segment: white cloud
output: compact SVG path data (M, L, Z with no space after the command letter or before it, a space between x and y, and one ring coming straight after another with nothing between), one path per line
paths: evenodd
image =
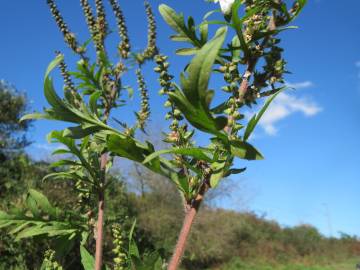
M312 100L308 98L299 98L292 94L280 93L269 107L261 119L259 123L260 125L268 135L276 135L278 131L275 125L278 122L295 113L301 113L307 117L313 116L319 113L322 109L317 103ZM302 81L304 82L292 83L288 82L286 83L289 87L297 89L301 89L308 88L314 86L313 82L309 81ZM360 67L360 61L359 64Z
M315 115L322 111L322 109L317 103L310 99L306 98L299 98L293 95L282 93L280 93L269 107L261 119L259 123L260 125L268 135L276 135L278 131L275 125L276 123L292 114L300 112L307 117L310 117Z
M61 146L57 144L58 145L52 144L48 144L34 143L36 144L31 145L35 148L51 152L53 151L61 148Z
M358 62L355 62L355 66L357 67L358 73L357 75L360 80L360 61L356 61Z
M305 81L303 82L294 83L286 82L286 85L291 88L300 89L308 88L314 86L313 82L309 81Z

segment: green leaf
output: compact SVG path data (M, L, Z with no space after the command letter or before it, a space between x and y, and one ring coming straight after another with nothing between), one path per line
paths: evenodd
M155 158L161 155L166 154L176 154L190 156L195 158L198 160L203 160L209 162L213 161L212 160L206 153L211 153L212 151L211 149L201 148L174 148L172 149L166 149L158 151L155 152L148 156L144 159L143 164L145 164L151 161Z
M235 141L230 141L231 147L231 153L235 156L242 159L251 160L260 160L264 159L261 153L254 147L248 143L243 141L237 140Z
M241 4L242 6L242 1L240 0L236 0L232 7L232 16L233 26L235 29L240 42L240 45L245 55L249 56L249 51L248 46L244 38L243 33L243 22L240 18L239 15L239 11Z
M89 253L85 247L81 245L80 247L81 261L82 264L84 268L84 270L93 270L95 265L95 260L93 256Z
M46 181L50 179L55 180L70 180L81 179L82 181L86 181L86 179L84 178L79 177L81 176L74 174L76 173L62 172L55 172L57 173L52 173L45 176L42 180L42 181ZM90 182L90 183L92 182L88 181L86 182Z
M52 71L54 69L64 60L64 56L62 54L58 54L60 55L57 55L55 59L51 61L47 68L45 75L45 81L47 77L48 78L49 75Z
M201 43L204 44L207 42L208 38L208 25L206 24L200 24L199 28L200 34Z
M189 42L197 47L201 47L201 42L197 39L195 31L195 27L191 27L193 26L192 18L189 18L189 27L187 27L185 23L183 14L177 14L175 10L174 10L170 7L162 3L159 7L159 11L166 23L174 30L178 33L178 35L171 38L174 39L172 40Z
M140 163L143 163L146 157L154 152L154 147L149 143L146 145L144 145L134 139L130 137L115 135L110 135L107 141L107 146L110 151L118 156ZM168 176L167 172L162 169L162 167L168 167L162 162L160 158L156 157L152 161L145 164L146 167L154 172L158 173L165 176Z
M242 168L238 169L234 168L233 169L229 169L224 175L224 177L227 177L233 174L239 174L245 171L246 169L247 168Z
M213 65L220 49L225 39L227 31L227 27L221 27L216 33L213 39L206 44L196 55L192 60L186 71L188 75L187 79L183 73L182 78L182 84L183 90L186 96L191 103L197 105L204 102L208 88L209 81Z
M199 49L197 48L180 48L182 49L177 49L176 52L176 54L184 56L191 55L193 55L197 53Z
M20 117L22 118L18 121L21 122L28 120L46 119L51 119L53 118L49 116L49 115L41 113L34 113L30 114L27 114L22 117Z
M140 256L139 251L133 236L137 220L135 219L130 230L129 235L129 254L131 257L140 258Z
M98 112L97 109L98 111L97 102L100 97L101 97L102 93L101 91L97 91L93 93L92 93L89 99L89 105L91 112L95 114L97 116L98 116Z
M41 193L33 189L30 189L29 191L29 195L34 199L39 207L44 211L52 216L56 216L57 213L56 208L51 205L46 196L45 196Z
M52 155L60 155L67 154L71 154L71 152L65 149L58 149L54 151L53 150Z
M214 134L226 140L226 136L218 131L227 125L227 119L221 116L217 118L214 118L211 113L209 107L209 102L211 99L211 93L208 89L208 86L213 65L220 49L225 39L227 29L224 27L218 30L213 38L200 49L186 70L188 77L186 77L182 72L181 77L182 92L177 86L174 92L169 92L169 97L181 111L187 120L195 127L205 132Z
M307 0L299 0L295 1L297 2L299 6L294 15L292 16L291 21L295 19L300 13L307 3Z
M243 140L246 141L247 141L254 130L256 126L260 120L263 115L266 111L271 103L276 97L279 93L283 91L286 87L283 88L269 98L267 100L259 112L259 113L254 115L251 119L246 127L244 134Z
M221 171L211 174L210 179L210 184L211 188L215 188L218 184L220 180L224 177L224 174L222 170Z
M221 13L221 9L215 9L217 10L212 10L208 12L204 15L203 20L205 20L210 16L213 14L218 12Z
M81 139L85 137L93 134L102 130L102 127L100 127L96 125L89 125L85 127L83 126L70 127L64 130L63 135L64 137L68 137L74 139Z

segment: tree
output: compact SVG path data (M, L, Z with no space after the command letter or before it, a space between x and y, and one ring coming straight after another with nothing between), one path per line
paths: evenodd
M28 110L27 105L26 96L17 91L15 87L1 79L0 84L0 165L0 196L4 197L6 193L13 193L18 194L14 191L19 188L17 188L19 177L21 177L22 168L24 163L21 160L25 161L26 157L22 155L23 148L30 143L26 138L25 133L28 129L30 125L30 121L24 121L19 123L20 118Z
M29 144L29 142L26 138L24 134L29 128L30 122L28 121L19 122L20 118L24 115L27 109L27 105L26 96L18 92L15 87L1 79L0 84L0 150L3 156L7 152L19 149L21 149Z

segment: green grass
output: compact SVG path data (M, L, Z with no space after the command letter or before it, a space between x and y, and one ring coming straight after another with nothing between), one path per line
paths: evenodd
M356 264L360 261L359 259L355 259L340 263L325 265L317 265L309 266L301 264L293 264L281 265L277 264L275 265L271 265L263 263L248 263L242 262L237 259L226 265L216 270L354 270Z

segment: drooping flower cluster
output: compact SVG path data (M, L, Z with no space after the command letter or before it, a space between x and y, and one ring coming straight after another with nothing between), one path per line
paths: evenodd
M119 53L121 57L125 59L129 57L131 47L130 44L127 27L126 25L125 18L121 9L117 1L118 0L110 0L110 3L112 7L114 14L116 18L118 28L120 37L121 37L121 41L118 47Z
M72 80L66 64L64 60L60 60L59 65L60 71L64 81L64 94L67 99L72 105L77 106L81 103L82 98L81 97L77 92L76 88ZM63 59L63 56L58 50L56 53L57 57L62 57Z
M64 37L65 41L72 50L78 53L82 53L81 52L80 46L79 48L75 35L75 34L70 31L62 16L55 3L54 0L47 0L47 4L49 5L50 9L51 12L60 30Z
M104 43L107 32L107 24L106 20L105 11L102 0L95 0L96 11L97 15L97 23L98 39L98 43L101 44L102 47L104 47Z
M93 13L92 8L88 1L89 0L80 0L80 2L87 24L93 40L97 54L97 56L99 56L104 53L105 48L104 47L104 41L106 34L106 22L105 13L102 5L102 1L96 1L96 10L98 14L98 18L95 17Z
M137 78L137 82L139 87L141 99L141 107L140 111L136 114L138 122L138 126L139 126L141 130L144 130L146 122L148 119L150 115L149 99L148 92L143 75L140 69L137 69L136 72Z
M148 23L148 37L147 46L143 52L135 56L137 61L140 65L144 63L147 60L153 59L158 53L158 49L156 43L157 32L156 31L156 23L154 15L150 4L146 1L145 2L145 7Z

